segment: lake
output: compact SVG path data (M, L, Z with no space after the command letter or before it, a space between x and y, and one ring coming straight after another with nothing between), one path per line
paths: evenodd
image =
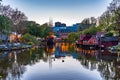
M74 43L56 43L56 45L54 46L50 46L43 48L36 48L38 49L32 48L33 49L15 51L7 52L0 52L0 80L120 80L120 61L119 53L112 53L106 50L87 50L80 48L76 48Z

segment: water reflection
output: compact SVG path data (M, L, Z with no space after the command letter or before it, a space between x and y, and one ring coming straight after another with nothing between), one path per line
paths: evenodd
M1 52L0 55L0 79L3 80L89 80L102 80L100 79L107 80L119 80L120 78L120 56L119 58L120 53L116 54L110 53L109 51L103 50L105 51L95 50L84 50L81 48L76 48L74 44L75 43L58 43L54 46L49 46L45 48L37 49L25 50L19 51L5 52Z

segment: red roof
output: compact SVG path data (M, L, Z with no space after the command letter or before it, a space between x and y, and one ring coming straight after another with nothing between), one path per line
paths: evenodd
M91 34L87 33L83 39L83 41L87 41L92 37Z
M88 42L85 43L89 45L91 44L92 45L98 45L98 41L96 37L91 37L93 38L90 38Z

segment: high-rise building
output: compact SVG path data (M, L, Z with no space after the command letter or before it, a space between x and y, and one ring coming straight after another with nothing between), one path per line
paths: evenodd
M66 27L66 24L64 23L59 22L55 22L55 27Z

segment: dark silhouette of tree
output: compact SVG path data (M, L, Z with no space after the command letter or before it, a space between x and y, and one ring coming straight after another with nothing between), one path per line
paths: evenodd
M27 23L27 21L20 21L18 25L16 25L18 34L24 34L28 32ZM15 29L14 28L14 30L15 30Z
M17 8L16 10L15 10L12 12L11 19L13 22L16 33L17 31L18 33L19 29L17 26L20 22L28 20L27 19L27 18L24 13L23 14L20 10L19 12Z
M17 9L12 9L9 5L5 6L1 4L0 5L0 15L6 16L7 17L12 20L12 21L14 25L13 27L15 31L19 33L20 32L18 32L20 28L17 27L18 24L23 21L27 21L27 18L24 13L20 11Z
M85 18L81 23L87 25L91 24L90 23L90 19L89 18Z
M97 21L98 20L94 17L91 17L90 19L90 23L96 25Z

